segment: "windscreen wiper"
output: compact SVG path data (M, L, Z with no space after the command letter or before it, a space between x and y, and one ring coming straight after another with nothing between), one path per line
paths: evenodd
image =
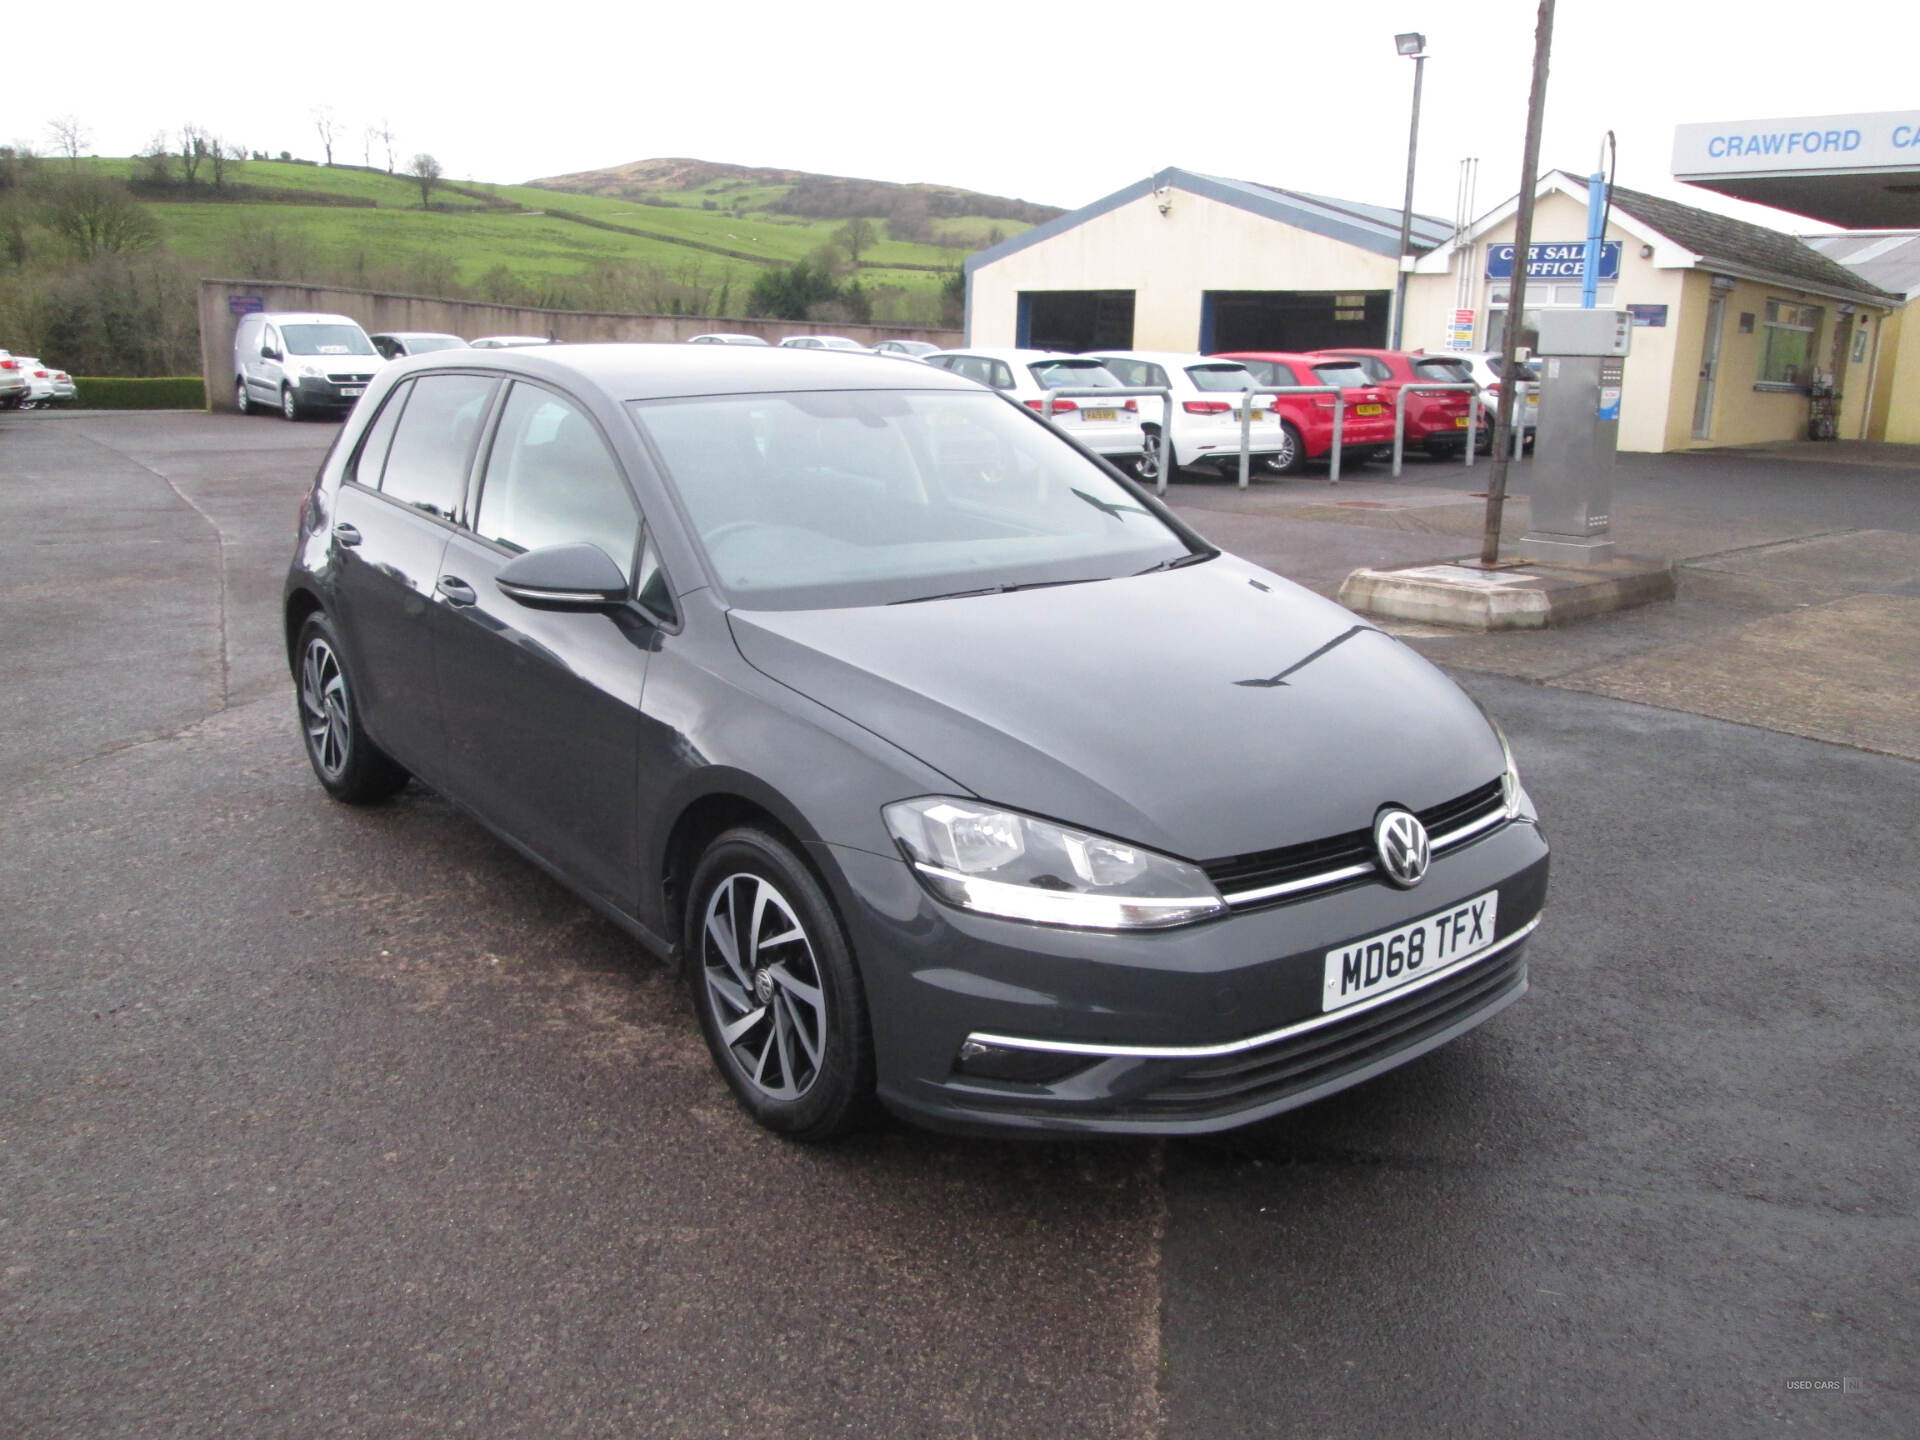
M947 599L1011 593L1022 591L1092 582L1110 577L1096 576L995 585L907 598L887 603L897 605Z
M1137 575L1143 575L1180 568L1217 557L1220 552L1215 550L1204 550L1170 558L1133 573Z

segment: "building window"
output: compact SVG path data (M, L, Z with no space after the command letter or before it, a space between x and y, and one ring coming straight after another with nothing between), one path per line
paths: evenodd
M1821 308L1769 299L1765 306L1761 367L1758 382L1763 385L1800 386L1810 382L1822 314Z

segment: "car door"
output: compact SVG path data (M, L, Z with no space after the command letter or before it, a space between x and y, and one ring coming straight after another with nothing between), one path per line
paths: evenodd
M444 771L444 733L434 679L430 617L444 550L461 507L475 448L498 383L493 377L469 374L436 374L417 377L392 391L349 463L335 502L332 531L335 606L365 725L381 746L406 767L434 783Z
M658 630L633 606L614 612L531 608L498 588L498 573L520 553L552 545L591 542L610 556L632 583L639 559L642 519L623 471L588 412L571 398L542 385L516 379L499 410L468 525L453 536L443 554L435 604L435 673L447 729L448 791L576 882L631 911L637 896L637 779L641 691Z

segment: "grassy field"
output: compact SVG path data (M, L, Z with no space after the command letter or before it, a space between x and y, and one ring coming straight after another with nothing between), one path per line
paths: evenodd
M780 197L784 187L717 181L692 190L663 193L658 205L523 186L460 182L473 196L439 189L432 211L422 210L417 185L405 177L348 168L252 161L228 170L228 181L258 191L328 193L364 203L356 205L273 202L255 192L243 203L148 197L167 246L220 274L247 253L242 237L264 230L283 236L318 273L334 279L409 271L443 273L469 287L500 266L524 281L565 280L613 263L647 266L685 286L727 287L736 312L762 266L791 264L831 241L842 221L780 215L756 208ZM892 240L877 219L878 238L860 257L859 279L866 288L897 286L922 302L936 293L945 274L992 237L1026 229L1019 222L964 216L934 222L938 236L965 242L952 246ZM137 174L141 161L103 158L81 161L84 170L124 178ZM479 196L520 209L491 208Z

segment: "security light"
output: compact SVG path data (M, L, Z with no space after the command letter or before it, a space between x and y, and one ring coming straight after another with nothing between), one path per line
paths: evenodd
M1405 33L1395 35L1396 52L1402 56L1420 56L1425 50L1425 37L1417 33Z

